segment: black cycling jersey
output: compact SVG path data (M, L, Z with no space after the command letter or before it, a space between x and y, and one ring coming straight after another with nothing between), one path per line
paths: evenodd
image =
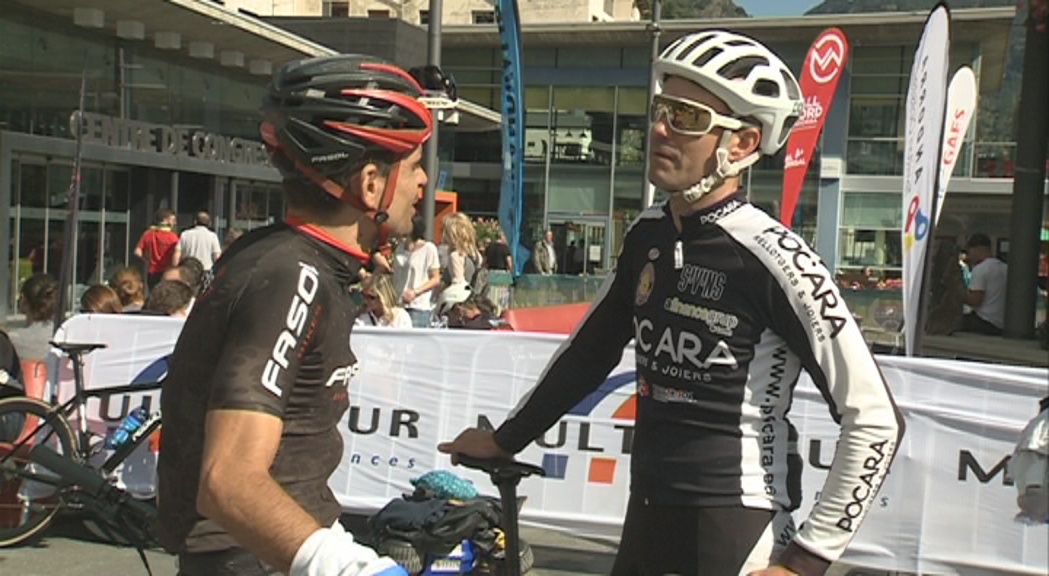
M169 361L169 373L163 384L161 403L164 421L158 470L158 497L161 540L168 551L197 553L229 549L237 543L215 523L198 515L196 505L204 439L205 417L208 411L228 409L264 412L284 420L279 449L270 470L275 481L324 527L333 524L342 510L326 483L343 456L343 443L336 425L348 407L347 383L356 370L356 359L350 348L350 333L357 311L347 291L366 256L353 251L311 226L282 223L254 231L241 239L217 262L212 282L196 301Z
M784 555L802 573L820 573L841 554L870 505L892 459L903 428L902 419L855 322L819 257L789 230L752 205L740 193L683 219L680 234L666 203L644 211L628 232L616 269L607 279L589 312L549 364L535 389L496 433L496 442L515 454L551 427L566 411L599 386L618 363L624 346L633 338L637 362L637 415L631 453L631 494L657 505L728 506L789 510L799 507L802 463L796 448L797 433L787 417L799 372L804 367L822 393L843 433L819 503Z

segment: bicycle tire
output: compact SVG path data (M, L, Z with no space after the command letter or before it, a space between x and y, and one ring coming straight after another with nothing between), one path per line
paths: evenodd
M0 548L16 546L30 541L48 527L56 515L65 505L59 489L55 488L55 494L41 499L46 501L42 513L26 520L24 516L26 507L20 495L23 480L10 471L0 471ZM74 456L74 437L67 421L48 404L31 398L14 397L0 400L0 437L0 452L0 459L8 456L18 438L11 438L13 428L29 430L43 421L48 424L43 430L54 438L48 440L48 446L61 447L61 454ZM29 462L28 453L33 444L28 442L7 462L13 462L17 470L22 470ZM14 513L20 515L16 525L8 526Z

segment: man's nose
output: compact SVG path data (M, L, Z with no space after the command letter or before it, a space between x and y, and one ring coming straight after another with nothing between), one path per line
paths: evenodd
M651 127L652 133L665 138L665 137L669 136L669 127L666 121L666 114L659 114L652 123Z

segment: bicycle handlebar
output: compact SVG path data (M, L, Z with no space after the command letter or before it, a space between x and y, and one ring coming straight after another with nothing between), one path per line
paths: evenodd
M486 472L494 478L509 479L518 479L527 477L532 475L545 476L545 472L543 468L531 464L499 458L487 459L477 458L462 454L457 454L458 463L466 467Z

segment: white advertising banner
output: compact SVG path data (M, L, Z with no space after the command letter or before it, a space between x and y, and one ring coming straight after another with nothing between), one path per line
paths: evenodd
M903 226L902 233L904 331L907 356L914 354L919 324L925 257L933 226L936 185L940 169L939 160L947 85L950 12L942 2L933 9L927 19L921 39L915 54L907 92L903 184Z
M906 418L907 431L883 490L845 557L848 562L873 569L942 574L1045 574L1049 568L1049 531L1045 525L1032 526L1015 521L1015 491L1006 472L1006 462L1023 427L1037 412L1037 400L1046 393L1047 370L940 360L882 357L878 361ZM433 469L449 469L472 480L484 493L496 493L485 475L451 467L447 457L435 451L437 443L451 439L465 427L501 423L518 399L528 391L563 338L559 336L503 332L362 329L354 332L353 346L362 370L351 386L351 406L340 425L345 441L345 457L329 483L346 510L368 514L413 489L409 480ZM634 420L633 350L629 348L604 385L519 456L521 460L543 464L549 477L523 481L520 492L529 498L523 510L523 521L591 536L617 539L628 498L630 451ZM130 316L77 316L66 323L60 335L69 341L103 341L111 347L88 355L87 388L92 389L154 380L162 374L182 321ZM801 435L799 446L806 465L804 475L805 501L796 518L802 521L816 499L833 455L838 430L817 390L805 376L797 387L791 418ZM157 407L158 391L93 401L89 411L96 430L115 426L128 411L148 398ZM141 461L126 467L125 482L142 496L151 493L151 455L144 447ZM66 398L72 389L70 372L62 368L57 383Z
M961 151L977 102L976 80L972 68L963 65L952 77L948 90L946 112L941 150L940 171L937 187L937 199L935 205L935 215L933 226L937 223L942 212L949 182Z

